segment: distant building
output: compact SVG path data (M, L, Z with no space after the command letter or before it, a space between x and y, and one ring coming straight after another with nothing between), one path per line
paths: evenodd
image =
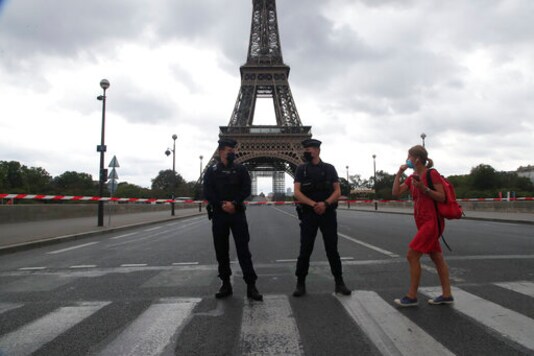
M522 177L526 177L529 178L534 184L534 166L530 165L529 165L525 167L520 166L517 170L516 172L518 176Z

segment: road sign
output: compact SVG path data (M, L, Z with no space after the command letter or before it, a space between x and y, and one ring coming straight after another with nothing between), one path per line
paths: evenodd
M108 190L111 194L112 195L116 192L118 185L118 181L115 179L110 179L107 184Z
M108 177L107 178L111 180L117 180L119 178L117 173L115 169L116 168L112 168L111 172L110 172Z
M116 157L117 156L113 156L112 160L111 161L108 166L109 167L115 168L119 168L120 166Z

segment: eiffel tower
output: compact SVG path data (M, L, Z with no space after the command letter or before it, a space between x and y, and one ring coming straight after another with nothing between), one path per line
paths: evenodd
M273 176L273 193L285 193L285 173L293 176L297 165L303 162L301 141L311 137L311 126L302 126L288 82L290 67L283 62L280 40L275 0L252 0L253 5L250 37L247 62L240 67L241 85L234 109L228 125L220 127L219 138L231 137L238 141L236 162L245 165L251 174L252 182L252 194L257 196L257 177ZM253 125L256 102L258 98L272 98L277 125ZM207 167L214 163L217 156L217 150Z

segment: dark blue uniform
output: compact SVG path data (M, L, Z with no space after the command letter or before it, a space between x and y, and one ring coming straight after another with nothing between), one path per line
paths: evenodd
M229 279L232 273L230 266L229 247L229 234L231 229L235 244L238 258L243 274L244 279L247 284L256 282L257 276L254 270L248 245L250 238L245 211L244 201L251 193L251 180L247 169L242 165L233 163L228 166L219 163L210 167L207 171L204 178L204 190L205 198L213 208L212 229L219 276L223 281ZM235 214L228 214L222 210L222 201L232 201L236 208Z
M300 279L304 279L308 273L310 257L313 251L315 240L319 228L322 234L325 248L333 276L340 281L342 274L342 268L337 246L338 241L337 226L336 204L331 204L323 215L319 215L315 213L312 207L305 205L302 206L302 217L300 225L300 252L297 263L296 272L296 276ZM298 166L295 173L295 183L300 183L301 187L301 192L309 198L317 202L325 201L334 191L333 184L339 182L338 174L334 166L321 161L319 164L306 163Z

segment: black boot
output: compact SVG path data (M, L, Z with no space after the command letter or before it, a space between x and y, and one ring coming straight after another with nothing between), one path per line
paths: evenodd
M250 299L257 301L263 301L263 295L260 294L256 287L254 283L252 283L247 285L247 297Z
M347 288L342 278L336 278L335 291L336 294L338 294L347 295L345 296L351 295L351 290Z
M297 283L295 291L293 292L293 296L296 297L300 297L305 295L306 293L305 281L303 280L298 280Z
M229 280L223 280L222 286L221 286L219 290L215 295L216 298L219 299L225 298L232 295L233 293L232 286Z

